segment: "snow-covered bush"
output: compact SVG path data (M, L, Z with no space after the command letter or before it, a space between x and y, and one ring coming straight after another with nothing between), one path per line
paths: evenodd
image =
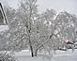
M5 53L0 53L0 61L17 61L17 59L13 56L9 54Z

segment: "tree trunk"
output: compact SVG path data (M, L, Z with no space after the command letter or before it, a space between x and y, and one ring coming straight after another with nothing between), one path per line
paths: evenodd
M33 50L33 48L31 44L30 35L29 37L29 41L31 53L31 56L34 57Z
M33 50L32 46L30 46L31 52L32 57L34 57Z
M30 37L31 33L30 34L31 28L31 23L29 22L30 29L28 31L29 41L31 53L31 56L34 57L33 50L33 49Z

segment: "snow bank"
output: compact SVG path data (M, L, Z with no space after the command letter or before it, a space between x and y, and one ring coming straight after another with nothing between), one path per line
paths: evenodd
M0 32L5 31L9 29L8 25L0 25Z
M63 56L66 55L64 56L68 55L68 56L72 54L73 53L71 49L70 49L66 51L63 51L57 50L55 54L53 55L58 56Z
M30 50L23 50L19 52L15 52L15 55L18 56L30 56L31 54L30 55Z

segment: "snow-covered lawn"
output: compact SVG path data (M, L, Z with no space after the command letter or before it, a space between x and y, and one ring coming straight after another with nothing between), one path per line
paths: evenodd
M19 60L17 61L77 61L77 51L76 49L73 53L71 50L66 51L62 51L58 50L54 53L56 54L50 55L39 54L37 57L31 57L30 52L29 50L23 50L20 52L13 52L15 53L15 57ZM0 51L2 53L3 52L7 52L5 51ZM11 53L9 51L6 53Z
M77 51L76 49L73 53L71 50L65 51L67 52L61 51L56 51L56 54L52 55L54 56L50 55L49 56L45 55L40 55L36 57L33 57L33 59L30 55L30 51L26 50L27 51L24 50L20 52L16 52L15 54L19 61L77 61Z

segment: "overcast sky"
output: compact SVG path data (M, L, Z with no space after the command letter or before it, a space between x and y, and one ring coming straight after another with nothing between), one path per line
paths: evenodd
M57 12L62 11L64 10L70 12L68 13L76 14L77 16L77 0L37 0L38 7L39 11L45 11L47 7L48 8L51 9L55 9ZM8 1L8 5L13 6L11 7L17 8L18 2L18 0L1 0L2 4L4 1L4 4L7 4Z

